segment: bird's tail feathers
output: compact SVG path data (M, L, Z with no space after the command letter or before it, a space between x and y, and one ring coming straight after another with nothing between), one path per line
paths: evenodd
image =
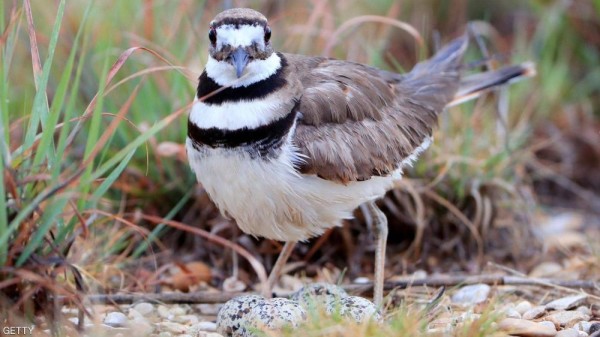
M459 89L451 102L446 107L454 106L476 98L496 87L506 84L511 84L526 78L532 77L536 75L535 63L531 62L526 62L519 65L508 66L495 70L466 76L462 78Z

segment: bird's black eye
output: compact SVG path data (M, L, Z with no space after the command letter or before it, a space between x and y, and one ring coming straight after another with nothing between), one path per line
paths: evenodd
M208 36L210 41L213 46L216 44L217 34L216 29L214 28L210 28Z
M271 37L271 31L270 27L266 27L265 29L265 33L264 38L265 42L269 42L269 41Z

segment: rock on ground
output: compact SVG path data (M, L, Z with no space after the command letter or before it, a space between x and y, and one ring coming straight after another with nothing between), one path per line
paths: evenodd
M482 303L486 301L488 297L491 290L491 286L484 284L475 284L466 286L458 290L452 297L452 302L459 304L469 305Z

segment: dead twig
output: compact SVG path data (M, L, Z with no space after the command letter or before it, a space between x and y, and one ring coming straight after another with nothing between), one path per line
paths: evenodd
M474 276L445 276L387 282L384 286L386 290L402 288L426 286L431 287L452 287L460 285L479 284L525 286L555 287L565 288L583 293L594 299L600 299L600 297L587 293L582 290L600 291L600 283L592 280L571 280L549 279L531 278L515 276L497 275L478 275ZM146 293L124 294L94 294L86 296L86 299L94 303L117 304L129 304L143 301L169 304L182 303L192 304L201 303L223 303L237 296L250 294L252 293L200 291L191 293ZM352 293L361 293L372 289L372 282L358 285L354 284L340 286L345 290ZM291 293L277 293L277 297L286 297ZM66 302L68 298L60 296L59 301Z
M93 303L112 304L129 304L142 301L168 304L199 303L223 303L237 296L243 295L245 293L235 292L226 292L198 291L200 292L182 293L169 292L167 293L151 293L119 294L95 294L86 296L86 299Z

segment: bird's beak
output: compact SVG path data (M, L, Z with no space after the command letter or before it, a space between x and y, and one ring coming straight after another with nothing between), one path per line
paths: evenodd
M233 51L231 55L233 66L235 67L236 71L237 78L241 77L242 73L249 61L249 55L246 51L246 50L240 47L239 47Z

